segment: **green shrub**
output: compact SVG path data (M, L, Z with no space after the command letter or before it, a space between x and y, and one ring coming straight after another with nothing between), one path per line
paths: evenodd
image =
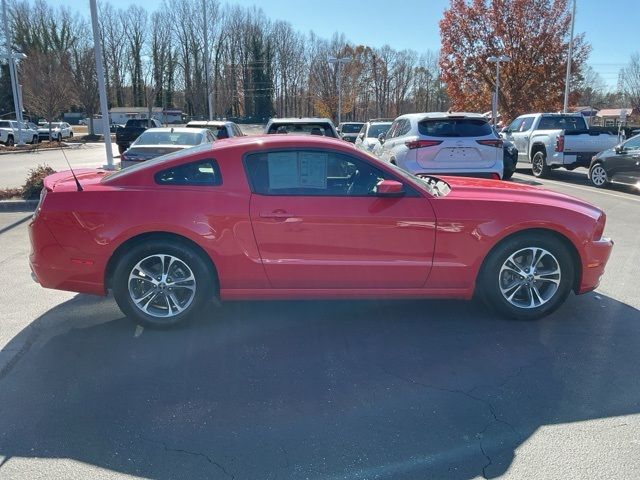
M31 169L24 185L22 188L22 195L23 199L33 199L38 198L43 187L43 182L45 177L57 172L47 165L39 165L35 168Z

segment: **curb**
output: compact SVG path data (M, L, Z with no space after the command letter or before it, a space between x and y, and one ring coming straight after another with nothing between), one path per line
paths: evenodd
M35 210L40 200L2 200L0 203L0 212L31 212Z

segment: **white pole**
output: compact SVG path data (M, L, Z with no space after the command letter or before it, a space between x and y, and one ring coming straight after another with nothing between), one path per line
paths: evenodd
M212 98L210 90L209 81L209 51L208 34L207 23L206 4L206 0L202 0L203 14L204 42L204 54L205 72L205 76L206 96L208 107L208 119L213 121L213 115Z
M341 70L342 62L339 61L337 67L338 65L338 124L342 123L341 122L341 98L342 94L341 83Z
M102 118L102 129L105 145L107 160L107 164L103 166L107 170L113 170L114 168L112 147L109 124L109 116L105 80L101 43L100 41L98 24L96 0L89 0L90 4L95 56L96 68Z
M498 104L499 94L500 72L500 62L499 58L496 62L496 84L494 101L492 105L493 126L496 127L497 123Z
M5 37L6 57L8 65L12 90L15 114L18 125L18 137L17 142L19 146L24 144L22 132L22 114L20 101L18 93L18 86L17 73L11 47L11 33L9 29L6 0L2 0L3 25Z
M574 35L574 30L576 10L576 0L573 0L573 7L571 25L571 31L567 64L566 77L565 86L564 103L563 112L566 113L568 112L568 107L570 84L571 67L572 57L572 51Z

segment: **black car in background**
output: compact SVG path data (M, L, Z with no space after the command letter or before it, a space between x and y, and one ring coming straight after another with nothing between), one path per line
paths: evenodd
M592 160L589 171L589 179L594 186L601 188L608 186L613 181L622 183L633 184L638 184L640 181L640 135L636 135L611 149L606 150L595 155Z
M516 170L516 166L518 161L518 151L515 146L511 141L503 140L503 161L504 167L502 180L506 180L511 179Z

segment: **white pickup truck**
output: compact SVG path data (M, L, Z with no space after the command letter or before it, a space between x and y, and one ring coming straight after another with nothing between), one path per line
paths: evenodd
M542 178L548 176L551 170L562 167L571 170L580 167L589 167L592 157L600 152L611 148L620 142L618 137L607 132L590 130L582 114L538 113L523 115L517 118L500 132L503 138L514 143L518 151L518 160L522 162L530 162L532 166L532 171L535 176Z

